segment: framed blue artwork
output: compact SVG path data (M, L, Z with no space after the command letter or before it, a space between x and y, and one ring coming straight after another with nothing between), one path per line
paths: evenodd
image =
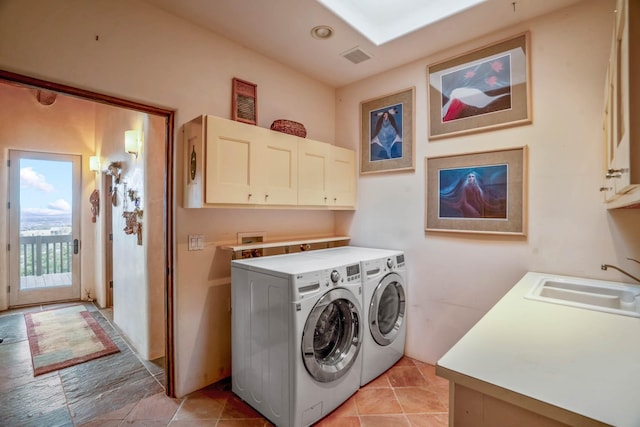
M365 101L361 103L361 141L360 174L395 171L415 170L414 149L414 112L415 88L410 88L396 93Z
M515 148L448 156L426 158L426 231L437 231L506 234L526 235L527 206L526 199L527 169L527 147Z

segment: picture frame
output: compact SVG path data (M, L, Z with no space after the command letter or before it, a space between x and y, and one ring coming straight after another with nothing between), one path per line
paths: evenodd
M436 231L491 234L526 235L527 223L527 167L528 161L527 146L496 150L426 158L425 163L426 188L425 225L426 231Z
M361 102L360 107L361 116L360 121L361 132L360 171L361 175L373 173L415 170L415 145L414 141L415 121L415 86L398 92Z
M529 49L529 31L504 40L428 66L428 105L429 139L434 140L531 123L531 89Z
M257 85L253 83L234 77L232 80L232 120L250 124L257 125Z

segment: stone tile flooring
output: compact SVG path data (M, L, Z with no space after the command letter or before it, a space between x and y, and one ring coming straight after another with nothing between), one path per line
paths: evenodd
M0 425L15 426L82 426L109 427L113 426L178 427L182 426L253 427L273 425L232 393L229 378L190 394L181 399L168 398L164 392L164 373L161 361L141 361L110 322L112 316L109 311L102 311L87 303L87 307L120 348L121 352L34 378L23 315L25 310L0 312L0 337L5 340L0 345ZM434 366L405 357L380 377L363 387L340 407L315 425L322 427L397 427L443 427L448 425L448 381L435 376ZM43 309L36 307L27 309L31 311Z

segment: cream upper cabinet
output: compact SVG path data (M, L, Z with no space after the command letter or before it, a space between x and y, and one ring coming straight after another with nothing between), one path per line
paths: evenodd
M269 207L324 207L330 209L351 209L355 206L356 194L356 168L354 151L230 120L205 115L195 118L183 126L184 156L185 160L183 206L189 208L228 206Z
M640 5L639 1L617 0L614 31L612 39L610 59L605 87L605 111L603 128L606 151L605 183L602 189L609 209L621 207L640 207L640 83L636 80L640 69Z
M312 206L324 206L337 209L351 209L355 207L356 199L356 157L354 151L320 142L307 139L300 139L298 148L299 158L299 164L298 201L299 205Z
M289 135L279 135L270 130L212 116L202 116L186 124L184 128L185 152L186 161L184 207L202 207L224 205L297 205L297 138Z

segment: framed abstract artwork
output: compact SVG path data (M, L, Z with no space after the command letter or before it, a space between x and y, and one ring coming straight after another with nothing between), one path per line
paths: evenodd
M439 157L426 158L426 231L433 231L526 235L527 205L527 146L515 148Z
M361 131L360 174L396 171L415 170L414 149L414 115L415 87L378 98L361 102Z
M507 40L428 66L428 98L429 136L431 140L531 123L531 91L529 55L529 33L523 33Z

